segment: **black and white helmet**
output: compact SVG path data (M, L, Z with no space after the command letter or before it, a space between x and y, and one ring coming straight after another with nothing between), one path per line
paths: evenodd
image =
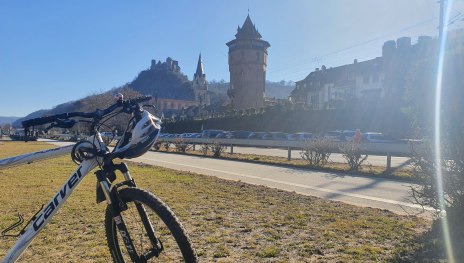
M147 152L151 148L155 142L158 136L161 126L160 127L161 122L160 119L154 116L145 110L142 114L140 120L136 123L131 132L131 137L128 139L122 138L118 143L115 148L114 153L118 153L120 158L135 158L140 156Z

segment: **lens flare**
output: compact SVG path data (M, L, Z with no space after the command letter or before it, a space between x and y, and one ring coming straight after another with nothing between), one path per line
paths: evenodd
M436 78L435 101L435 125L434 129L435 137L434 139L435 155L436 179L437 183L437 197L439 202L440 210L445 212L445 206L443 186L442 161L441 140L441 111L442 89L443 71L445 56L447 33L443 28L442 37L439 41L438 56L438 61ZM448 262L455 262L450 234L448 221L446 215L442 215L442 224L443 237L447 252ZM449 19L452 4L452 0L447 6L444 16L444 22Z

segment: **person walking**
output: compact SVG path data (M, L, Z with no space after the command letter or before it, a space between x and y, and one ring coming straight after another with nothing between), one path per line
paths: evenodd
M353 140L356 144L359 144L360 143L362 139L362 135L360 131L360 129L356 129L355 132L355 134Z

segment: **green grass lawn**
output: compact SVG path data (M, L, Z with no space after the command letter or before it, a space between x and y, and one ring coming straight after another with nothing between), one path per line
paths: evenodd
M131 171L139 186L153 192L168 204L183 222L200 257L205 262L301 262L313 260L317 262L390 262L410 257L422 246L417 241L430 226L430 221L414 216L400 216L384 210L364 208L264 187L145 165L130 163ZM108 262L110 258L106 245L103 223L105 204L95 205L95 181L93 174L89 174L52 221L38 236L21 258L20 262ZM76 167L71 161L69 155L31 164L0 170L0 182L2 186L0 202L0 230L16 222L16 214L21 211L27 221L45 203L51 198ZM51 147L45 143L0 142L0 158ZM4 256L9 248L14 244L15 238L2 238L0 242L0 258Z

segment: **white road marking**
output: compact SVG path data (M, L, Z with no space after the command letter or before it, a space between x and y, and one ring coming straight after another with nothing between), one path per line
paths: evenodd
M228 174L242 177L254 179L276 183L308 189L335 194L352 197L368 200L381 202L391 204L409 207L419 209L424 209L428 211L436 211L431 207L423 207L417 204L408 203L404 202L387 199L369 196L351 193L330 189L295 183L288 182L267 178L251 175L215 169L196 166L192 165L182 164L167 161L155 160L156 162L160 162L169 164L183 166L203 170ZM144 159L154 161L153 159L143 157L139 157L139 159Z

